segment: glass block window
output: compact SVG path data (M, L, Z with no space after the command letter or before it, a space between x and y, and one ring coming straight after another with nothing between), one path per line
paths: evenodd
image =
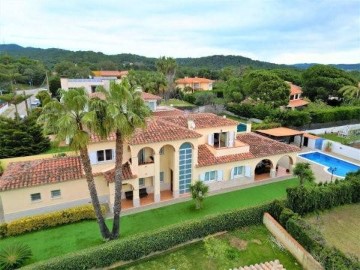
M180 147L179 154L179 193L181 194L190 192L190 188L192 176L192 145L189 143L185 143Z

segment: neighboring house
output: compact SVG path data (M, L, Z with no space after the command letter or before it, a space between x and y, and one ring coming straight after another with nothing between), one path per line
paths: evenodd
M96 92L96 88L100 86L104 87L107 91L108 90L110 86L110 82L113 81L119 82L121 80L119 80L115 77L94 77L96 78L82 79L74 79L62 78L60 79L61 85L61 89L67 90L77 88L85 88L85 89L89 94L94 93Z
M261 180L286 175L294 165L299 148L295 146L282 143L251 132L236 133L238 122L208 113L184 114L176 110L161 111L149 119L145 129L138 129L124 146L123 163L123 208L136 207L147 204L189 195L191 183L200 180L209 185L210 190L215 190L248 184ZM0 179L0 219L8 221L24 216L47 212L72 206L90 203L90 198L83 169L79 157L63 157L47 159L10 163ZM93 134L88 149L100 201L109 204L111 210L114 200L115 135L111 135L106 141Z
M287 82L290 86L291 87L290 92L289 102L287 106L287 108L292 109L292 110L302 108L306 106L310 102L303 100L301 96L303 92L301 87L293 84L291 82Z
M120 79L127 76L128 75L128 71L112 71L102 70L100 71L92 71L93 75L96 77L115 77L119 79Z
M179 79L175 81L176 85L176 87L180 88L182 91L185 87L189 87L194 90L212 90L213 88L213 83L214 81L209 79L203 78L199 78L197 77L193 78L185 77L186 78Z

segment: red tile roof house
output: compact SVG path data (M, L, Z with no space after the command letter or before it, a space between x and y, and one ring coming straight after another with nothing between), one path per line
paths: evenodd
M290 86L291 87L290 92L289 102L287 106L286 107L293 110L296 109L302 108L308 105L309 102L305 101L301 96L303 92L301 87L293 84L291 82L287 82Z
M209 79L204 78L200 78L196 77L194 78L184 77L186 78L179 79L175 81L176 85L176 87L180 88L182 90L186 87L190 87L194 90L212 90L213 84L214 81Z
M238 122L208 113L186 114L168 111L165 115L155 115L150 118L145 129L140 129L124 144L123 193L123 208L138 207L149 203L153 203L189 195L191 183L200 180L209 185L211 191L225 188L238 186L286 175L286 170L291 171L299 151L298 147L273 140L251 132L237 133ZM0 180L0 219L8 221L21 217L89 203L90 199L81 163L78 156L57 158L10 163ZM93 135L88 148L96 185L101 202L109 204L111 210L114 200L114 187L113 178L115 155L115 137L111 136L105 140Z

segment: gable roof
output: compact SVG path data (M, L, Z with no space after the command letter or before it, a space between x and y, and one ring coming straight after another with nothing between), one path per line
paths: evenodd
M296 146L280 142L251 132L249 133L244 133L237 136L237 139L249 145L250 147L250 152L256 157L263 157L271 155L283 154L300 151L300 148Z
M176 115L172 116L168 116L162 117L162 119L183 127L188 128L188 120L190 120L194 121L195 125L195 129L207 128L212 127L233 126L238 125L238 122L227 118L221 117L211 113L194 113L192 114Z
M130 138L129 144L135 145L142 144L158 142L180 140L192 138L198 138L202 136L194 131L188 129L165 121L161 118L155 118L148 121L146 129L137 129L135 133L131 139Z
M285 82L288 83L290 86L290 95L300 94L304 93L303 92L301 87L294 84L290 82Z
M59 158L55 158L17 162L11 162L0 179L0 190L3 191L11 189L41 185L79 179L84 178L83 168L79 157L61 157Z
M173 116L184 115L185 113L185 112L179 109L173 107L165 106L157 106L156 111L153 112L153 115L157 117L168 117Z
M306 101L302 99L297 99L295 100L290 100L287 106L288 107L299 107L307 105L309 102Z
M184 78L182 78L175 81L177 85L178 84L184 84L201 83L211 83L215 81L213 80L212 80L205 78L200 78L196 77L192 78L186 77Z
M256 132L272 136L277 137L281 137L292 136L301 135L305 132L302 131L299 131L297 130L284 127L278 127L276 128L260 130L257 130Z
M142 99L147 100L161 100L162 98L160 96L154 95L150 93L145 92L141 92L141 95Z
M137 176L132 173L131 168L129 164L130 163L124 163L122 167L122 178L123 180L132 179L136 178ZM112 169L107 171L103 173L104 176L106 181L109 183L110 183L114 182L115 170L115 168Z

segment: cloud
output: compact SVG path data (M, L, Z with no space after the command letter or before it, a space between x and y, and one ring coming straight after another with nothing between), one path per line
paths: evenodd
M139 1L100 1L88 0L59 1L49 0L0 0L0 43L17 43L24 46L47 48L52 47L75 50L88 50L101 51L108 54L131 53L154 57L162 55L177 57L193 57L217 54L228 54L241 55L255 59L280 63L314 62L327 63L351 63L360 62L359 50L360 46L360 2L356 0L340 1L336 0L326 1L295 0L291 1L263 0L245 1L217 0Z

